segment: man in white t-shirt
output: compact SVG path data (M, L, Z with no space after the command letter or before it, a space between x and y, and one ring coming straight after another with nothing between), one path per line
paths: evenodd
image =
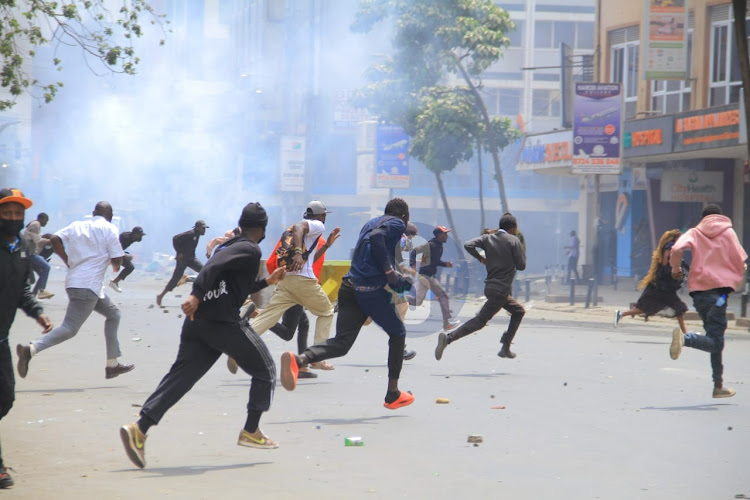
M334 308L313 271L313 265L318 239L324 234L326 214L330 213L322 202L315 200L307 205L303 220L293 226L291 247L295 253L283 280L278 283L269 304L251 322L252 327L259 335L264 333L278 322L286 310L297 304L301 305L317 317L314 340L314 344L318 344L328 339L333 321ZM324 362L309 365L314 368L331 370L333 366ZM337 236L340 228L333 229Z
M26 345L21 344L17 345L18 363L18 373L23 378L27 375L30 359L41 351L70 339L76 335L85 321L94 310L105 317L105 337L107 356L107 363L105 369L105 378L109 379L130 371L135 367L131 364L120 364L117 358L121 355L117 335L120 319L120 311L105 293L103 282L107 267L111 264L114 272L118 272L124 255L119 239L119 233L116 227L111 223L113 212L111 205L107 202L102 201L97 203L90 219L75 222L55 233L51 239L52 248L68 267L65 286L69 301L63 323L48 334Z

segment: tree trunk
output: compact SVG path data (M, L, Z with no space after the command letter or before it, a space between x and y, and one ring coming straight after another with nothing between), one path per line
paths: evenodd
M479 192L480 214L480 235L486 226L485 225L485 212L483 198L483 171L481 146L481 141L477 140L477 147L478 169Z
M487 109L482 98L477 89L473 84L469 75L456 54L452 52L455 65L465 81L475 99L476 105L481 114L484 123L487 130L488 144L493 160L495 175L499 190L501 207L501 213L509 212L502 174L499 152L499 148L495 136L492 132L491 123Z
M464 259L463 249L459 235L450 210L445 190L440 173L434 172L443 204L450 227L454 233L453 238L458 254L459 258Z
M746 162L750 159L750 62L745 21L747 10L747 0L732 0L734 18L735 38L738 49L738 53L740 69L743 85L744 107L744 112L747 125Z

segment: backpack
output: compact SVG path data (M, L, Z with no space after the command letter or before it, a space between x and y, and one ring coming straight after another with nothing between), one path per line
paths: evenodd
M295 253L292 244L293 226L289 226L282 234L271 256L267 262L267 269L270 274L277 268L282 265L289 267L291 264ZM315 240L311 248L306 250L303 237L302 250L302 258L306 261L312 251L316 249L320 238L320 234Z

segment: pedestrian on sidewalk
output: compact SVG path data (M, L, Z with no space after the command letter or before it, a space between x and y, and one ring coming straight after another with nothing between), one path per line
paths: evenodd
M580 241L575 230L571 230L569 244L563 247L566 249L568 259L566 283L570 284L571 273L575 274L576 284L581 280L577 269L579 256Z
M510 351L510 346L525 314L525 310L522 305L515 301L511 295L513 279L517 270L524 270L526 266L526 256L520 241L515 235L517 228L517 219L507 212L499 221L499 230L493 234L486 234L468 241L464 245L465 250L487 268L484 292L487 299L475 317L451 332L439 334L435 355L436 359L440 360L446 347L453 342L481 329L503 308L511 314L509 326L500 339L502 346L497 356L513 359L517 355ZM484 257L478 252L483 249Z
M449 297L436 277L438 267L453 267L452 262L442 261L443 247L448 238L448 233L451 229L438 225L433 231L434 237L422 245L415 247L411 250L409 263L411 268L416 270L417 255L422 255L416 292L416 297L408 297L409 304L413 306L419 306L423 303L428 291L432 292L439 302L443 320L443 330L448 331L453 329L460 324L459 320L452 319L449 302Z
M335 336L322 343L311 346L300 356L288 351L281 356L281 381L284 389L295 390L299 368L318 361L344 356L349 352L368 316L389 335L388 370L388 386L384 403L385 408L395 409L412 404L414 396L409 392L399 390L398 383L402 367L406 333L404 325L397 313L386 285L399 294L411 289L412 284L395 269L394 248L405 231L409 216L408 204L402 199L395 198L387 202L383 216L375 217L365 224L361 231L353 253L351 267L342 280L338 296L338 315Z
M9 335L17 310L21 309L30 317L34 318L43 329L43 334L48 332L53 328L49 318L44 314L42 305L34 297L29 284L29 278L32 272L30 263L24 256L23 246L19 234L24 226L25 211L32 206L32 201L24 196L20 190L11 188L0 189L0 420L6 416L12 408L15 397L15 382L13 365L9 342ZM14 482L5 465L0 450L0 488L7 488L13 486Z
M115 272L119 271L123 255L117 228L111 222L114 213L112 207L107 201L100 201L95 206L92 218L75 222L56 232L50 240L55 252L68 267L65 286L69 300L63 323L48 334L33 341L27 345L19 344L17 348L18 361L17 370L22 379L26 377L31 358L44 350L59 344L76 336L83 324L94 311L105 317L104 329L107 359L105 370L105 379L111 379L134 369L134 364L121 364L118 360L121 354L118 338L118 331L121 315L120 311L106 294L103 282L107 268L110 264Z
M27 255L28 256L33 270L38 276L38 278L32 292L39 299L48 299L53 297L54 293L49 292L46 288L51 265L39 253L50 243L48 238L44 238L41 234L41 228L46 226L49 220L49 216L45 213L41 211L36 218L27 225L22 237Z
M180 284L184 283L183 274L187 268L189 268L199 273L204 265L196 258L195 251L200 237L205 234L207 228L209 228L204 220L197 220L192 229L178 234L173 237L173 246L176 253L176 265L172 275L169 281L162 292L156 296L156 304L161 307L164 296Z
M681 265L683 252L689 249L692 253L692 259L688 276L688 288L693 299L694 306L702 320L706 334L690 333L685 334L678 327L673 330L670 348L670 357L677 360L680 355L683 345L710 353L710 357L714 386L712 397L717 398L733 397L736 393L735 389L723 387L723 369L722 354L724 347L724 336L727 325L726 313L728 297L741 284L747 267L745 263L748 257L733 229L731 220L723 215L719 205L712 203L703 208L701 221L679 238L672 248L670 259L673 276L678 279L684 276Z
M647 321L649 316L654 315L667 308L674 310L681 332L687 333L684 316L688 309L687 305L676 295L683 282L683 278L675 279L672 275L672 268L670 262L671 249L682 233L677 229L664 232L656 249L653 253L651 266L648 273L640 283L638 288L644 290L633 308L623 312L616 309L614 319L614 325L616 329L622 318L643 314Z
M128 252L124 252L122 265L122 269L116 278L110 281L109 286L119 293L123 292L118 283L122 281L134 271L134 266L132 262L133 257ZM135 242L140 242L145 234L143 228L139 226L135 226L131 231L123 231L119 236L119 240L122 247L123 251L129 247Z
M143 405L138 422L125 425L119 431L128 458L139 468L145 467L145 441L149 428L159 423L167 411L179 401L208 371L223 353L234 358L242 369L252 377L247 408L247 419L238 439L238 445L264 449L278 448L278 443L265 435L258 426L262 414L270 409L275 386L276 370L271 354L263 341L240 317L239 312L243 302L248 295L278 281L284 274L284 268L279 269L263 280L257 280L262 252L257 244L264 240L268 217L260 203L249 203L243 209L239 219L240 235L224 243L222 249L210 258L193 283L192 292L181 306L186 317L182 327L177 358L169 371Z

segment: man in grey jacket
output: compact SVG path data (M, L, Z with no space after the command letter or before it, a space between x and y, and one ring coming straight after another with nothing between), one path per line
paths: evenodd
M512 315L507 331L501 336L502 347L497 356L514 359L517 355L510 351L510 345L525 314L524 307L511 297L512 284L516 271L526 269L526 256L520 240L515 236L517 229L517 221L511 214L505 213L499 221L499 230L494 234L486 234L468 241L464 245L465 250L487 267L487 277L484 290L487 300L476 316L452 332L440 334L435 352L436 359L440 360L447 345L457 340L483 328L502 308ZM483 249L485 256L481 256L476 249Z

